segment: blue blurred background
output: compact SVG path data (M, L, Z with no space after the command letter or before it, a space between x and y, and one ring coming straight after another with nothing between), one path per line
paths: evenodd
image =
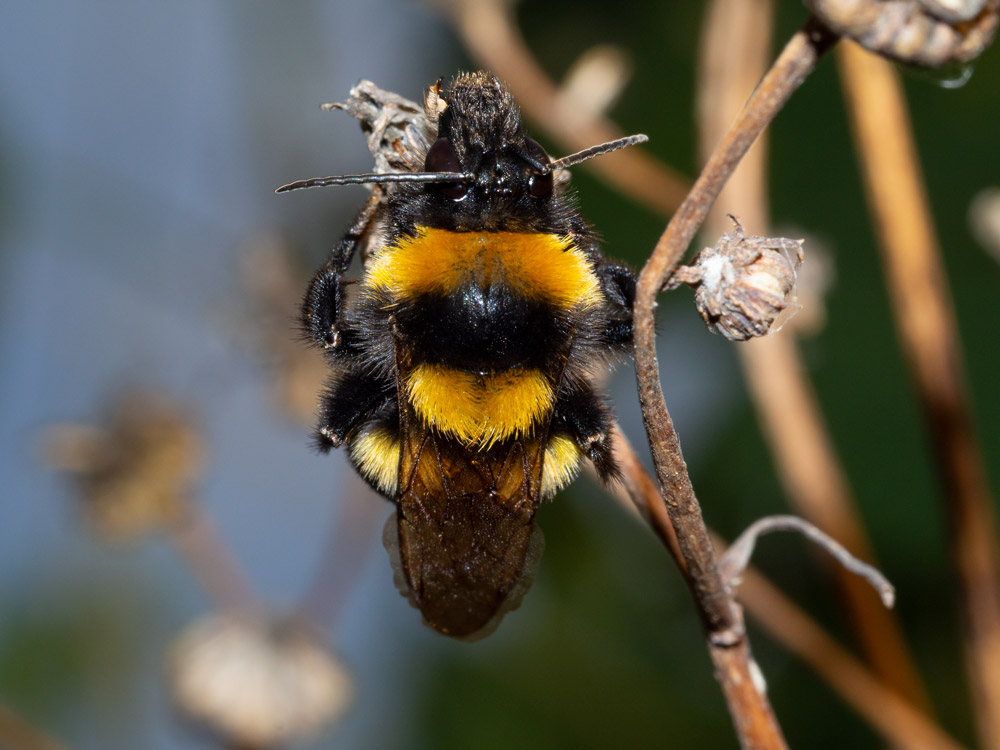
M177 632L211 607L169 546L159 540L108 546L83 524L70 483L45 467L40 446L44 428L65 421L99 423L120 394L136 385L168 394L193 413L208 445L208 467L198 498L262 597L280 611L296 607L321 559L339 498L361 492L339 456L321 458L308 448L308 429L274 404L275 355L261 350L243 271L254 250L273 240L299 253L302 287L364 199L361 187L274 196L273 188L296 178L367 171L372 163L355 120L316 105L341 99L361 77L416 100L429 82L471 65L442 15L421 4L391 0L280 3L249 0L133 4L111 0L7 3L0 35L0 340L0 701L77 748L218 747L177 720L164 687L162 658ZM535 588L492 638L471 647L434 636L394 590L378 521L365 528L371 547L331 629L330 644L356 676L355 709L310 747L480 747L735 746L683 584L653 536L585 479L539 512L548 547ZM971 735L934 475L895 343L832 63L827 60L771 131L775 222L826 245L836 269L828 326L803 346L825 410L887 572L900 589L900 610L945 725L962 740ZM1000 184L1000 63L991 49L965 87L951 92L919 78L908 78L918 137L955 295L984 448L995 480L1000 464L1000 396L994 385L999 267L969 235L965 213L978 190ZM709 522L731 537L755 517L786 507L743 391L730 344L708 335L682 291L662 303L660 360L665 387ZM555 2L524 5L519 14L529 43L556 77L594 43L613 42L632 55L636 73L613 115L628 132L649 132L654 153L689 174L694 171L692 93L700 4L649 4L617 13L597 2ZM883 744L807 671L758 633L754 644L792 746L877 748ZM602 230L609 253L639 265L663 224L581 172L575 176L584 214ZM760 564L838 635L847 632L814 559L793 541L766 545ZM621 367L610 389L628 435L643 443L630 367ZM784 39L805 17L799 5L782 4L776 39ZM275 314L293 340L294 303Z

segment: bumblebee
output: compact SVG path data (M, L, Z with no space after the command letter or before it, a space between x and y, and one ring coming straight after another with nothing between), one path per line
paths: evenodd
M395 522L387 525L387 545L397 558L397 583L436 631L466 640L487 634L528 588L542 540L533 519L538 505L573 480L586 457L606 482L618 475L610 444L611 411L593 381L601 369L631 348L635 277L630 268L603 258L594 233L577 211L563 170L582 160L646 140L645 135L624 138L553 161L523 130L518 109L505 86L492 74L458 74L445 93L440 82L430 88L413 132L379 147L409 169L304 180L278 190L357 183L372 185L372 197L308 287L300 318L307 338L326 353L332 374L321 400L316 442L323 452L345 445L352 465L373 488L396 504ZM365 257L360 279L348 282L344 276L358 247Z

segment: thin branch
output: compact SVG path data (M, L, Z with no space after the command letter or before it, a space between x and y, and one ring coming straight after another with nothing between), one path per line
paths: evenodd
M932 748L936 750L958 750L961 746L926 715L903 699L864 664L854 657L805 612L783 594L758 571L750 568L743 573L739 599L755 622L761 626L777 641L811 667L847 705L851 707L889 743L902 748ZM673 529L664 513L655 510L664 507L654 482L645 471L628 441L616 434L615 441L616 457L622 469L630 498L616 498L647 518L660 539L673 538ZM713 543L721 555L726 545L717 535L712 534Z
M869 202L875 220L898 334L926 417L946 495L951 547L968 631L967 667L971 675L979 734L983 748L1000 748L1000 555L996 534L996 520L981 453L975 436L964 381L962 360L954 317L904 99L896 72L886 63L848 44L838 58L864 173Z
M631 506L646 520L663 543L681 572L686 575L686 563L679 547L675 531L655 483L643 467L632 445L617 424L612 430L612 441L615 459L622 471L624 488L627 499L631 501Z
M786 746L765 695L748 684L743 690L752 692L747 703L735 702L725 679L730 674L720 667L720 658L730 645L745 643L742 617L719 573L716 559L681 451L679 440L663 399L655 353L654 311L656 295L689 245L717 195L748 148L814 68L819 58L837 39L812 19L790 40L737 119L667 227L639 278L635 308L635 361L640 402L659 485L687 567L687 578L707 635L708 645L739 733L746 727L761 731L758 736L739 735L743 747L782 747ZM749 722L740 711L751 710L755 718ZM737 650L731 649L726 658L731 658Z
M737 347L747 385L786 496L796 511L838 540L858 558L876 559L797 347L792 326L781 333L756 339ZM709 5L703 37L697 89L701 156L707 160L767 66L773 11L771 0L715 0ZM896 615L884 608L864 582L838 566L831 570L849 611L849 620L869 661L885 682L928 714L933 710ZM754 232L769 233L765 133L745 156L710 212L706 227L709 236L719 236L731 228L726 212L736 212Z
M879 570L855 557L845 548L815 526L801 518L789 515L776 515L762 518L749 525L729 547L719 561L720 572L724 579L735 588L735 582L747 567L760 536L777 531L796 531L823 549L845 569L867 581L878 593L885 608L892 608L895 601L895 589Z
M744 574L739 597L753 619L779 642L806 663L849 705L860 715L888 742L899 748L937 750L958 750L963 746L940 728L929 718L885 684L862 663L826 633L759 573L750 568Z
M452 17L470 55L482 66L504 79L524 113L550 137L568 150L577 151L627 135L606 119L594 116L585 108L575 109L564 102L559 90L533 57L517 28L510 3L503 0L448 0L443 4ZM588 163L588 167L603 177L613 186L654 211L669 214L681 203L689 187L686 180L642 150L633 149L616 153Z

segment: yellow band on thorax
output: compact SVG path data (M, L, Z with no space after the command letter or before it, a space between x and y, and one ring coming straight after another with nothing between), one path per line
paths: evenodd
M503 232L456 232L418 226L415 236L403 236L395 244L381 249L369 262L362 283L371 289L387 289L397 299L411 298L422 293L449 294L464 283L473 282L485 286L495 283L505 283L514 291L528 298L547 301L560 308L597 304L602 300L599 284L589 259L569 238L552 234Z

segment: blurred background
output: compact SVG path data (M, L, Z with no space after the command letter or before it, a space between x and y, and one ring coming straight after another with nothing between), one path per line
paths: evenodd
M735 747L732 728L709 664L689 595L658 540L586 476L539 511L547 548L534 588L494 635L470 646L432 634L395 590L380 531L392 508L354 480L341 454L320 457L309 446L311 400L323 371L298 342L293 322L299 295L366 196L359 186L274 196L274 187L298 178L368 171L372 162L356 120L316 105L341 99L361 77L417 101L428 83L474 66L442 8L397 0L278 3L247 0L5 3L0 40L0 478L0 706L72 748L221 748L220 740L181 717L170 698L164 660L180 633L215 608L173 535L141 533L158 521L102 515L83 478L95 445L139 448L150 408L181 425L177 460L191 476L182 493L233 556L254 595L277 615L305 610L354 684L347 712L296 748L480 748ZM964 743L973 736L939 497L922 423L899 355L833 61L826 60L771 128L771 206L782 235L806 238L806 267L826 269L825 324L802 343L804 357L884 570L898 588L898 611L944 727ZM993 48L957 90L925 75L906 73L906 87L962 335L979 434L994 484L1000 471L1000 391L995 386L1000 237L974 233L968 216L976 195L1000 185L1000 55ZM708 523L730 539L755 518L787 508L742 382L731 342L708 334L683 289L661 300L659 358L664 388ZM646 132L650 151L686 175L695 174L695 63L702 16L700 3L648 3L623 9L592 0L520 4L516 15L529 47L556 80L595 44L614 44L631 60L632 78L609 114L626 132ZM884 745L821 681L751 624L754 649L791 746L875 748ZM607 253L640 267L664 223L581 169L574 171L582 212L602 232ZM754 561L844 643L852 640L818 557L798 539L767 539ZM624 430L645 457L631 366L621 366L609 386ZM782 43L807 16L800 4L780 3L775 39Z

